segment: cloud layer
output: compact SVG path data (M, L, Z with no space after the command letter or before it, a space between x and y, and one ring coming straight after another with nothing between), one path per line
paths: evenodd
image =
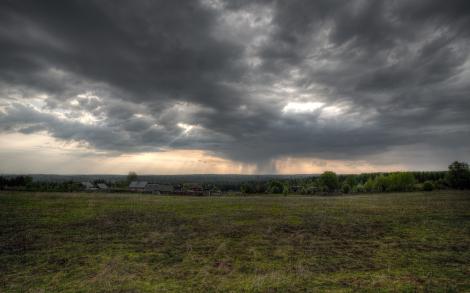
M202 0L198 1L5 1L0 6L0 131L4 133L46 133L60 140L76 142L85 147L112 155L173 150L201 150L217 157L258 166L258 172L278 172L275 161L284 157L329 160L368 160L383 165L405 160L410 168L435 168L455 159L470 159L470 3L466 1L334 1L330 0L254 1Z

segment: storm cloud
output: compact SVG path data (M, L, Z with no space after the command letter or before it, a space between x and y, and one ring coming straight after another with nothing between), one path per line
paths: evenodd
M50 1L3 1L0 6L0 131L26 133L45 132L58 139L77 142L89 148L114 154L121 153L156 152L173 149L202 150L221 158L258 165L260 172L275 172L271 161L283 157L305 157L329 160L369 160L386 164L397 160L412 162L411 168L434 167L455 159L470 160L470 1L441 1L422 0L412 1L267 0L251 1L208 0L192 1ZM420 151L427 153L426 157L415 156Z

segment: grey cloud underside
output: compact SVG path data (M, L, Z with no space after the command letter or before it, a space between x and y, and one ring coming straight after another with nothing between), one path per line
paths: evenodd
M439 148L441 154L452 160L457 148L468 154L470 119L470 1L360 1L304 0L274 1L253 1L3 1L0 5L0 110L0 128L4 131L36 132L45 131L60 139L80 141L100 150L112 152L156 151L169 148L202 149L226 158L263 165L280 156L310 156L326 159L352 159L376 156L396 147L419 145ZM300 113L286 113L281 110L290 102L306 103L323 102L321 109ZM322 116L322 110L331 105L342 109L333 117ZM39 94L48 96L39 106L29 101ZM79 119L86 114L96 118L92 125ZM64 118L53 114L62 111Z

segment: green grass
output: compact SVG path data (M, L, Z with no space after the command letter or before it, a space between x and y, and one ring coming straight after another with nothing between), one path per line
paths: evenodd
M11 193L0 193L0 292L310 292L314 291L357 292L470 292L470 192L446 192L366 195L327 197L187 197L140 195L41 193Z

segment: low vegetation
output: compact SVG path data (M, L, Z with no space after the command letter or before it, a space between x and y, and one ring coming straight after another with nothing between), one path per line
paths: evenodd
M316 292L321 291L362 292L470 292L470 191L444 191L317 197L287 196L215 197L158 196L133 194L77 193L39 193L2 191L0 198L0 292ZM408 179L392 178L378 180L393 184L402 180L408 184Z
M339 175L328 170L319 176L288 176L282 179L266 179L274 176L266 175L262 176L252 175L239 176L227 175L199 175L198 183L187 181L191 179L186 176L176 176L170 181L163 175L153 179L154 183L170 184L175 188L183 190L193 187L203 190L205 194L215 193L222 194L231 194L239 192L245 194L277 194L328 195L370 192L368 193L397 192L424 191L458 189L470 189L470 170L468 164L463 162L454 162L449 167L449 171L374 173L369 173L354 175ZM41 180L35 180L30 176L0 176L0 189L49 192L73 192L82 191L86 188L79 181L71 179L57 182ZM121 192L127 192L129 183L133 181L144 180L134 172L130 172L126 177L111 176L122 179L105 180L106 176L95 176L91 183L94 187L99 183L104 183L111 188L106 191Z
M324 195L341 193L345 194L352 193L362 193L366 192L371 193L396 192L426 191L456 189L470 189L470 170L468 164L461 162L454 162L449 167L449 171L435 172L403 172L381 173L374 173L354 175L338 175L332 171L327 171L320 175L307 178L280 181L276 180L271 180L264 186L257 182L244 183L241 189L242 193L258 193L262 192L273 193L282 193L282 186L292 192L307 195L319 194Z

